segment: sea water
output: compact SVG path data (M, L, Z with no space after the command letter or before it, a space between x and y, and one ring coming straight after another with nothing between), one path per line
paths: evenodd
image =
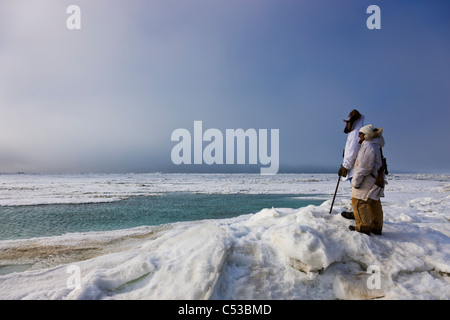
M106 231L131 228L148 225L158 225L177 222L207 219L221 219L233 217L244 214L256 213L265 208L300 208L309 205L320 205L324 200L318 195L274 194L210 194L186 192L171 192L148 196L133 196L124 200L102 203L25 205L0 207L0 240L7 240L59 235L67 233L97 231Z

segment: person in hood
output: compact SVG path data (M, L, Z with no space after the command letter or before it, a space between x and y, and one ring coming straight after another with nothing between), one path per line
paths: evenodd
M386 144L382 135L383 131L382 127L376 128L370 124L359 129L359 135L361 147L356 158L352 181L351 180L352 190L352 205L357 227L350 225L349 230L361 232L368 234L372 233L381 235L383 226L383 212L380 198L384 196L384 173L382 159L381 148Z
M360 129L364 126L364 116L357 110L355 109L350 112L348 117L343 121L346 123L344 133L348 135L345 146L343 157L343 161L337 175L341 176L345 180L351 182L353 175L353 170L357 155L361 145L360 145L359 141L360 141L358 134ZM354 213L349 211L345 211L340 214L345 218L350 219L354 219Z

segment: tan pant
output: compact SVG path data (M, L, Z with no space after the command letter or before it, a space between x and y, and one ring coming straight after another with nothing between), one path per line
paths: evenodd
M369 199L366 201L360 199L352 198L352 205L356 222L356 230L362 232L369 234L372 232L381 234L382 229L383 225L383 214L381 202L380 200Z

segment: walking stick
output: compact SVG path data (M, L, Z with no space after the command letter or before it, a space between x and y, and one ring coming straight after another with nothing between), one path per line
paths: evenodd
M331 207L329 212L330 214L332 213L332 209L334 204L335 199L338 189L341 178L341 176L338 177L338 181L336 187L336 188L332 202Z

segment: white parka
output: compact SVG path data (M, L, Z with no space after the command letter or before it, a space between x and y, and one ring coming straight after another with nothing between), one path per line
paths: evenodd
M362 143L356 159L353 177L351 184L352 184L352 198L361 199L365 201L369 199L379 200L380 198L384 196L384 188L378 187L375 183L378 172L382 165L381 149L385 143L382 133L384 131L379 127L377 131L365 135L365 139Z
M344 157L342 165L344 167L348 170L347 176L342 179L347 180L353 177L354 167L357 155L359 150L361 146L359 143L359 137L358 135L360 130L364 124L364 115L362 115L361 118L356 121L353 125L352 131L348 133L348 134L344 151Z

